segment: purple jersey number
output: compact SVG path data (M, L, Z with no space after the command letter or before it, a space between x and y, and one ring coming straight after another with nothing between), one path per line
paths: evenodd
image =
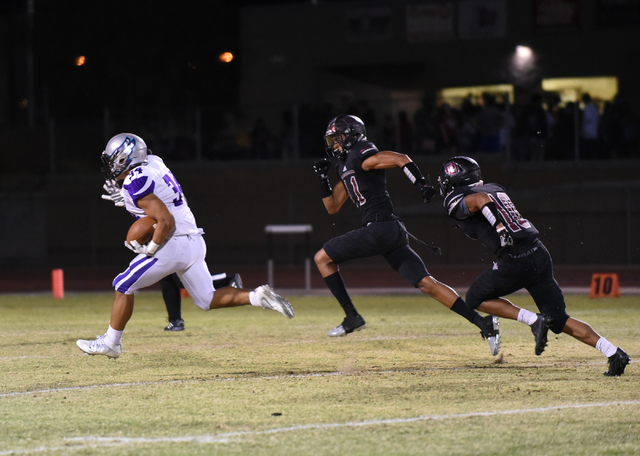
M181 187L173 175L169 173L164 175L163 179L168 186L177 194L177 197L173 200L174 206L178 207L184 203L183 198Z

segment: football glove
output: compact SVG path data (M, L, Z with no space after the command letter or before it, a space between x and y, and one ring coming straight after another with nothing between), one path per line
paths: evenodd
M148 243L149 244L141 245L136 241L134 240L129 243L126 241L124 241L124 246L131 250L137 254L142 254L150 257L154 256L159 247L153 240Z
M328 177L328 171L331 165L331 160L326 157L322 159L317 161L313 165L314 170L319 178L320 184L321 196L323 199L332 195L332 189Z
M314 170L320 179L328 178L328 171L331 165L331 160L326 157L317 161L313 165Z
M432 198L436 195L436 189L431 183L430 175L428 173L426 180L424 178L419 182L417 184L422 195L425 204L429 203Z
M513 246L513 240L505 226L501 226L495 230L497 231L497 232L499 236L500 240L501 247Z
M116 206L121 207L125 207L124 198L122 192L117 183L115 179L108 179L103 186L103 189L109 194L103 194L101 199L109 200L113 202Z
M420 183L419 188L421 193L425 204L429 203L431 199L435 196L436 192L436 190L434 186L429 183Z

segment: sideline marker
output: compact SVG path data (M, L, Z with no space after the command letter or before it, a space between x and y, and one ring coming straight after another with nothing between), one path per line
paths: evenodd
M189 298L190 296L187 290L183 288L182 288L180 292L181 298Z
M62 269L52 269L52 290L54 299L64 299L64 275Z
M591 280L590 298L620 297L618 274L614 273L594 273Z

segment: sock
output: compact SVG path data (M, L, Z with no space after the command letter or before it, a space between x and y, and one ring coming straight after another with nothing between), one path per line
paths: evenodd
M468 308L468 307L462 298L458 297L458 298L455 302L451 308L452 311L463 317L478 327L478 328L483 329L483 318L474 310Z
M347 318L351 319L357 317L358 313L353 304L348 293L340 272L336 272L324 278L325 283L331 292L337 300L345 312Z
M525 309L521 309L518 314L517 319L517 321L525 324L531 326L537 319L538 318L536 313L529 311Z
M214 273L211 277L213 282L215 282L215 281L227 278L227 275L224 271L223 273L215 274Z
M261 307L261 303L258 298L256 293L255 290L249 292L249 299L252 306Z
M608 358L614 355L617 351L617 347L612 344L608 341L605 338L601 337L596 344L595 348L601 352Z
M105 342L108 346L112 348L117 345L121 344L122 336L124 331L120 331L113 329L110 324L105 336Z
M169 321L175 321L181 319L181 284L176 274L172 274L160 280L162 296L167 310Z
M222 273L218 274L215 274L211 276L213 285L216 290L230 285L231 279L232 278L228 277L226 273Z

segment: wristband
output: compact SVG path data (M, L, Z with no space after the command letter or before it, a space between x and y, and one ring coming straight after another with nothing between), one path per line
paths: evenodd
M413 184L416 184L422 182L425 180L418 167L413 161L411 161L402 167L405 174Z
M321 195L322 199L323 199L332 195L332 189L328 178L326 176L320 178Z
M152 239L147 245L147 255L153 256L155 254L159 247L159 244L156 244Z
M481 210L482 214L493 227L498 223L502 221L502 219L498 212L496 204L492 201L483 206Z

